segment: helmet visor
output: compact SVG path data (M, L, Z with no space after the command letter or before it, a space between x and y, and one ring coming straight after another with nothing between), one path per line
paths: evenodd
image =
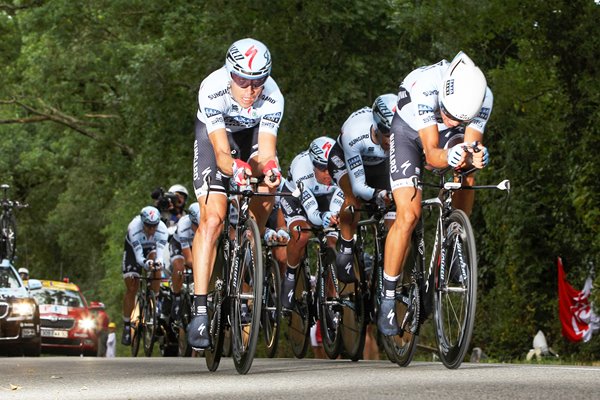
M261 78L255 79L250 79L244 78L232 72L230 74L232 79L236 85L243 89L244 89L250 86L254 89L256 89L264 86L268 77L268 75Z
M327 170L328 169L327 164L322 164L314 160L312 163L314 167L315 168L323 172Z

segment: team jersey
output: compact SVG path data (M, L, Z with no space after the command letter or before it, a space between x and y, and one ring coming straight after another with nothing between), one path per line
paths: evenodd
M195 231L192 227L192 222L189 215L185 215L179 219L175 233L173 235L173 239L180 243L182 248L191 248L193 240L195 235Z
M364 168L383 164L389 157L389 151L385 151L380 145L373 142L371 135L371 130L373 123L372 109L368 106L353 112L344 123L341 130L341 134L338 139L339 144L342 146L352 188L354 194L359 197L365 200L369 200L373 198L375 189L367 185Z
M260 125L259 132L265 132L276 135L283 115L284 107L284 99L275 81L270 76L267 80L260 96L250 108L243 109L234 99L231 94L229 73L225 66L215 71L205 78L199 87L198 98L199 108L197 114L198 119L205 124L209 134L217 129L225 128L229 132L235 132Z
M168 238L168 234L166 226L161 220L153 236L147 237L143 228L143 223L139 215L132 220L128 226L126 240L130 243L134 250L136 260L139 265L143 265L145 260L144 257L144 250L156 248L156 260L163 260L163 252L166 246Z
M335 185L327 185L319 183L315 177L314 170L308 151L303 151L294 158L290 166L286 183L287 189L291 192L295 191L301 181L303 189L301 196L302 205L311 224L318 226L322 226L322 218L316 197L327 195L334 192L339 188ZM340 209L343 202L343 196L339 202ZM333 212L339 211L339 208L336 210L329 209Z
M435 64L419 68L408 74L402 83L398 99L397 113L413 130L418 131L429 126L437 124L439 132L449 129L442 121L439 104L439 93L442 89L443 77L450 64L446 59ZM483 133L493 107L493 94L488 86L480 112L467 126Z

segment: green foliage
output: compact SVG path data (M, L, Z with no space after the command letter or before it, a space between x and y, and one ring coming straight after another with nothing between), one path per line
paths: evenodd
M369 104L381 93L395 92L403 77L415 67L453 57L461 49L471 56L485 73L495 98L494 110L484 139L491 152L491 165L479 175L479 182L496 182L508 177L514 187L508 200L493 192L480 192L472 219L477 234L481 285L474 344L497 360L524 358L538 329L542 329L557 352L583 360L598 352L598 341L578 346L562 341L557 315L556 256L563 255L575 287L585 279L588 261L596 261L600 245L600 185L595 175L600 169L597 120L600 116L598 66L600 44L599 9L593 0L517 1L436 0L432 1L387 0L263 1L105 1L57 0L50 2L5 2L0 10L0 164L0 180L11 185L11 196L32 206L19 212L19 265L27 266L36 277L59 279L61 272L80 284L89 298L105 301L112 319L120 319L123 285L119 271L127 222L148 202L153 188L181 182L191 191L192 137L198 85L207 74L223 65L225 52L234 39L253 36L269 45L273 58L273 75L286 99L285 114L278 139L278 152L284 168L315 136L335 136L350 112Z

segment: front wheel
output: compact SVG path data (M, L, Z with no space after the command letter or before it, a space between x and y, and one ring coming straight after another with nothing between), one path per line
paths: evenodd
M317 296L319 304L319 310L320 326L323 348L329 359L336 359L339 355L341 351L341 331L339 328L342 307L339 302L338 282L335 278L335 253L332 249L328 248L324 257L320 261L320 265L317 283Z
M156 336L158 324L158 321L156 309L157 299L155 294L151 291L150 291L147 298L144 309L144 315L143 322L144 320L143 339L144 353L146 357L151 357L153 352L154 344L156 340Z
M237 263L238 274L233 279L235 280L231 300L232 344L232 352L235 367L239 374L247 374L252 364L256 350L260 327L264 276L261 237L256 222L250 218L245 223L239 237L240 243L239 251L233 264Z
M296 274L296 278L294 294L294 304L293 309L289 311L287 335L293 353L296 358L301 359L305 357L307 352L310 334L311 319L311 315L310 311L312 303L311 288L308 273L308 261L306 258L300 265Z
M477 285L477 265L475 241L473 231L467 215L461 210L453 210L443 226L445 239L443 243L442 253L440 258L443 262L437 272L437 283L434 300L434 319L439 350L440 359L447 368L458 368L461 364L470 345L474 323L476 307Z
M224 303L225 283L225 275L227 268L229 249L229 240L221 235L217 249L215 261L209 284L207 298L207 307L210 324L209 334L212 345L204 350L204 354L207 366L210 371L216 371L220 363L223 349L224 331L224 320L222 312Z
M133 357L137 357L139 351L141 340L143 334L144 328L143 330L144 325L143 320L144 315L143 308L143 300L140 294L136 295L135 305L131 317L131 353Z

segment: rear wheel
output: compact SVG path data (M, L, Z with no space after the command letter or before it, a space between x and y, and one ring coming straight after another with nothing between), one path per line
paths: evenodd
M253 219L249 218L245 223L240 238L240 248L238 270L237 282L231 301L232 341L232 353L235 367L239 374L247 374L252 364L256 350L260 327L264 276L261 240L257 224Z
M152 356L155 340L156 342L156 336L158 324L156 309L156 303L157 299L155 294L151 291L150 291L147 298L144 309L144 321L143 340L144 352L145 356L150 357Z
M187 337L187 333L186 329L191 319L191 294L186 291L182 293L181 304L181 320L180 324L178 328L178 355L181 357L191 357L192 349L188 342Z
M434 319L438 343L440 359L447 368L458 368L461 364L470 345L474 323L476 307L477 285L477 266L475 240L470 222L466 214L461 210L453 210L444 227L446 238L441 259L445 261L445 265L441 265L437 275L438 285L435 292Z
M267 253L269 258L265 265L265 278L263 290L263 303L261 324L266 346L267 357L272 358L276 355L277 351L280 326L281 304L279 296L281 281L278 263L273 258L271 253Z
M389 359L395 362L402 367L408 366L411 362L414 356L417 347L420 319L419 321L421 299L417 277L421 268L422 258L416 250L418 248L416 238L411 243L405 266L396 289L396 311L397 319L401 329L401 334L394 336L382 336L384 349Z
M341 333L339 326L341 315L341 307L339 303L339 297L337 280L335 278L335 254L333 250L328 248L324 257L321 261L321 270L320 268L317 284L319 307L320 326L323 348L325 352L330 359L334 359L339 356L341 349Z
M308 271L307 258L301 264L296 274L296 278L294 296L294 305L288 317L288 339L295 357L300 359L305 358L308 348L310 329L310 308L311 290L307 269Z
M359 283L355 283L346 284L340 283L341 290L340 297L343 304L340 328L345 355L355 362L362 357L366 331L366 320L364 299L362 290ZM355 256L354 272L358 282L360 281L360 274L358 270L358 261Z
M222 313L224 304L225 282L225 273L228 261L229 247L229 242L227 238L221 237L217 249L215 262L209 285L207 297L207 307L210 324L210 331L211 347L204 349L204 354L207 366L210 371L216 371L219 365L222 354L224 333L223 332L224 319Z

